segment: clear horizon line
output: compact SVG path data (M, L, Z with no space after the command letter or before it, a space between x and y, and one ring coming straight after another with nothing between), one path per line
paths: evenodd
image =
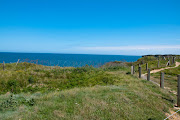
M14 52L10 51L6 51L4 52L0 51L0 53L22 53L35 54L71 54L84 55L114 55L127 56L145 56L143 55L135 55L121 54L94 54L92 53L93 54L89 53L85 54L86 53L66 53L52 52L20 52L14 51L16 52L12 51ZM148 55L148 54L147 53L147 55ZM153 55L153 54L152 53L152 55ZM154 55L155 55L155 54L154 53Z

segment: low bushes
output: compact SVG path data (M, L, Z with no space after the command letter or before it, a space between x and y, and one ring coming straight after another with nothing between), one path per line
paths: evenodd
M21 96L16 96L12 94L11 93L10 97L5 100L3 101L5 102L0 103L0 111L3 112L11 110L15 110L17 107L21 105L32 106L35 104L35 100L32 98L27 99Z
M8 70L4 71L0 71L0 94L2 94L8 92L18 93L23 92L33 92L42 91L59 90L68 89L76 87L92 86L97 85L106 85L110 84L110 85L115 83L113 77L107 73L105 72L108 71L114 71L125 70L127 69L126 65L121 62L111 62L113 63L108 63L100 68L95 68L91 66L86 65L86 66L75 68L62 68L58 67L58 68L45 67L40 65L36 65L28 63L19 63L18 66L19 66L17 71L10 63L10 65L8 65L13 67L12 68L11 70L10 67L8 67Z

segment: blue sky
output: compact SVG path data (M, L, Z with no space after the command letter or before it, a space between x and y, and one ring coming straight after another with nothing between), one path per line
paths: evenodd
M180 0L0 0L0 52L27 52L50 53L69 53L92 54L109 54L132 55L155 54L180 54Z

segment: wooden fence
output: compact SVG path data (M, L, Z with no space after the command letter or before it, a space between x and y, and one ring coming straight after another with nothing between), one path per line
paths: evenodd
M177 76L177 106L180 107L180 74L178 75ZM165 73L163 72L161 72L160 75L160 88L164 89L164 77ZM148 67L148 63L146 63L147 78L148 81L150 81L150 69ZM141 78L142 76L142 69L140 63L138 66L138 77ZM172 61L171 63L169 58L167 65L166 63L166 67L167 66L172 64L170 63L175 64L175 57L172 57ZM136 67L132 66L131 67L131 74L133 75L135 73L135 69L134 68ZM158 59L157 67L159 68L160 66L159 65L159 61Z

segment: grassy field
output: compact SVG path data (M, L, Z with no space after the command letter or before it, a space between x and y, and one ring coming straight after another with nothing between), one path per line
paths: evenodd
M145 80L139 79L135 76L130 75L130 69L131 63L124 63L115 61L117 62L111 62L99 68L95 68L91 66L86 66L79 68L66 68L45 66L28 63L21 63L16 66L16 64L6 64L6 68L5 71L0 70L0 119L5 120L20 120L32 119L30 120L48 119L52 120L57 119L74 119L78 120L91 119L97 119L101 120L108 119L128 119L137 120L141 119L146 120L153 120L155 119L160 120L166 118L165 113L169 112L169 110L176 102L176 96L163 89L160 88L152 83ZM134 63L134 65L142 60L147 62L153 60L149 59L146 61L146 58L142 58ZM155 63L149 64L154 68L153 64Z

